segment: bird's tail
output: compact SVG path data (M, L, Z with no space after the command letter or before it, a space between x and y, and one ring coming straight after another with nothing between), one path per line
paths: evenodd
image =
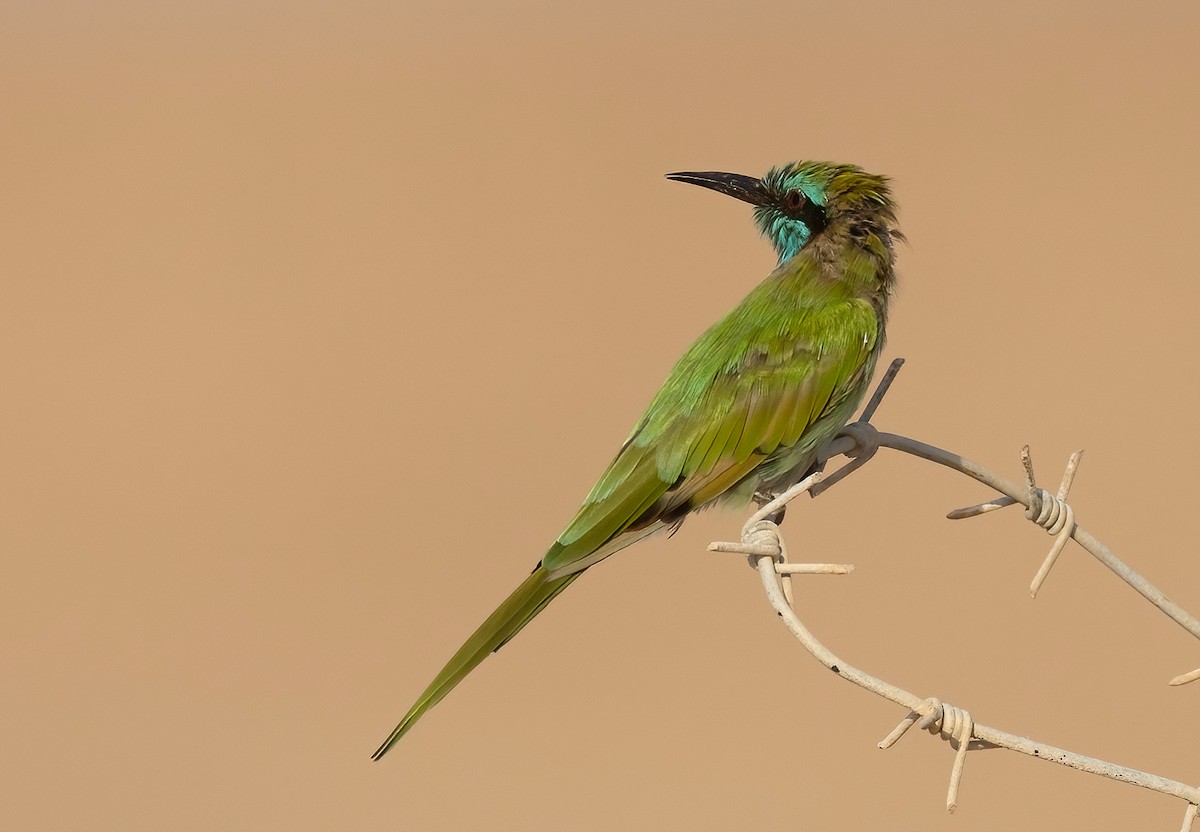
M484 622L453 656L379 748L372 755L372 760L378 760L403 736L423 714L434 706L491 653L498 649L514 636L582 572L578 572L550 580L548 571L540 565Z

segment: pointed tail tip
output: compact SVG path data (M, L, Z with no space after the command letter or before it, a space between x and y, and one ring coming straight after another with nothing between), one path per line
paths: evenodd
M487 657L510 639L544 608L556 595L577 578L581 570L556 578L548 578L546 570L540 565L491 615L459 649L378 749L372 754L371 759L376 762L411 729L417 721Z
M401 737L405 731L406 726L403 724L396 728L378 748L371 754L371 761L379 761Z
M391 748L392 741L389 739L373 752L370 759L374 762L378 762L387 752Z

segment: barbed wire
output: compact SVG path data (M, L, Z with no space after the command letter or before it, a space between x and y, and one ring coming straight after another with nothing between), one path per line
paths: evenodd
M1056 538L1030 586L1034 597L1068 542L1072 539L1195 637L1200 638L1200 621L1170 599L1076 522L1074 510L1066 501L1083 452L1071 454L1056 495L1037 487L1028 445L1020 451L1027 482L1024 489L965 457L901 436L877 431L870 421L904 360L894 360L858 421L847 426L818 455L819 468L840 454L851 460L827 477L819 470L779 495L764 500L743 526L740 541L710 543L709 550L742 554L759 573L768 600L789 630L814 657L841 678L910 710L879 746L888 749L915 725L947 740L956 752L947 795L947 810L954 813L968 750L1003 748L1148 789L1187 801L1181 832L1191 831L1200 805L1200 787L1062 749L976 722L968 711L945 703L935 697L921 697L848 664L833 653L801 622L794 604L792 577L798 574L849 574L854 565L825 563L792 563L788 559L787 547L778 525L783 507L805 492L817 496L869 461L880 447L892 448L957 470L1001 493L1000 498L949 512L949 519L964 519L1016 504L1026 507L1026 516ZM1200 678L1200 669L1171 679L1170 684L1179 685Z

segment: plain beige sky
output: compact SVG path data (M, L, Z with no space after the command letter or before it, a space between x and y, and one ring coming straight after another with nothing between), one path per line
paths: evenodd
M728 169L752 174L797 157L851 161L892 176L908 238L887 353L909 362L876 422L1019 476L1018 448L1030 442L1040 474L1053 483L1072 448L1088 449L1073 496L1080 521L1193 612L1200 610L1193 539L1198 275L1194 252L1200 188L1200 8L1195 3L821 4L464 4L346 3L174 4L7 3L0 18L0 828L18 830L104 829L703 830L786 828L845 830L1177 829L1183 806L1172 799L995 751L970 756L957 815L942 811L951 751L921 734L884 753L874 747L903 713L840 682L801 652L772 615L749 569L704 547L736 533L741 514L712 511L597 568L456 691L379 765L368 756L456 646L529 569L569 517L681 351L772 267L743 205L662 179L672 169ZM944 511L987 497L982 487L930 465L884 453L843 487L790 512L787 532L797 554L858 564L854 577L803 582L806 620L846 659L915 691L962 705L988 724L1183 780L1197 779L1194 727L1200 685L1169 690L1165 680L1200 664L1198 644L1073 545L1035 603L1025 589L1050 541L1013 511L952 525Z

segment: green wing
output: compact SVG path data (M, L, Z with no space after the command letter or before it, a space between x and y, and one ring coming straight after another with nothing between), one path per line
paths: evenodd
M769 277L734 310L704 334L680 360L641 420L542 563L553 579L575 573L742 485L758 482L755 473L783 472L830 438L850 417L869 381L880 342L880 324L873 305L851 294L844 285L817 275L811 261L801 256Z

